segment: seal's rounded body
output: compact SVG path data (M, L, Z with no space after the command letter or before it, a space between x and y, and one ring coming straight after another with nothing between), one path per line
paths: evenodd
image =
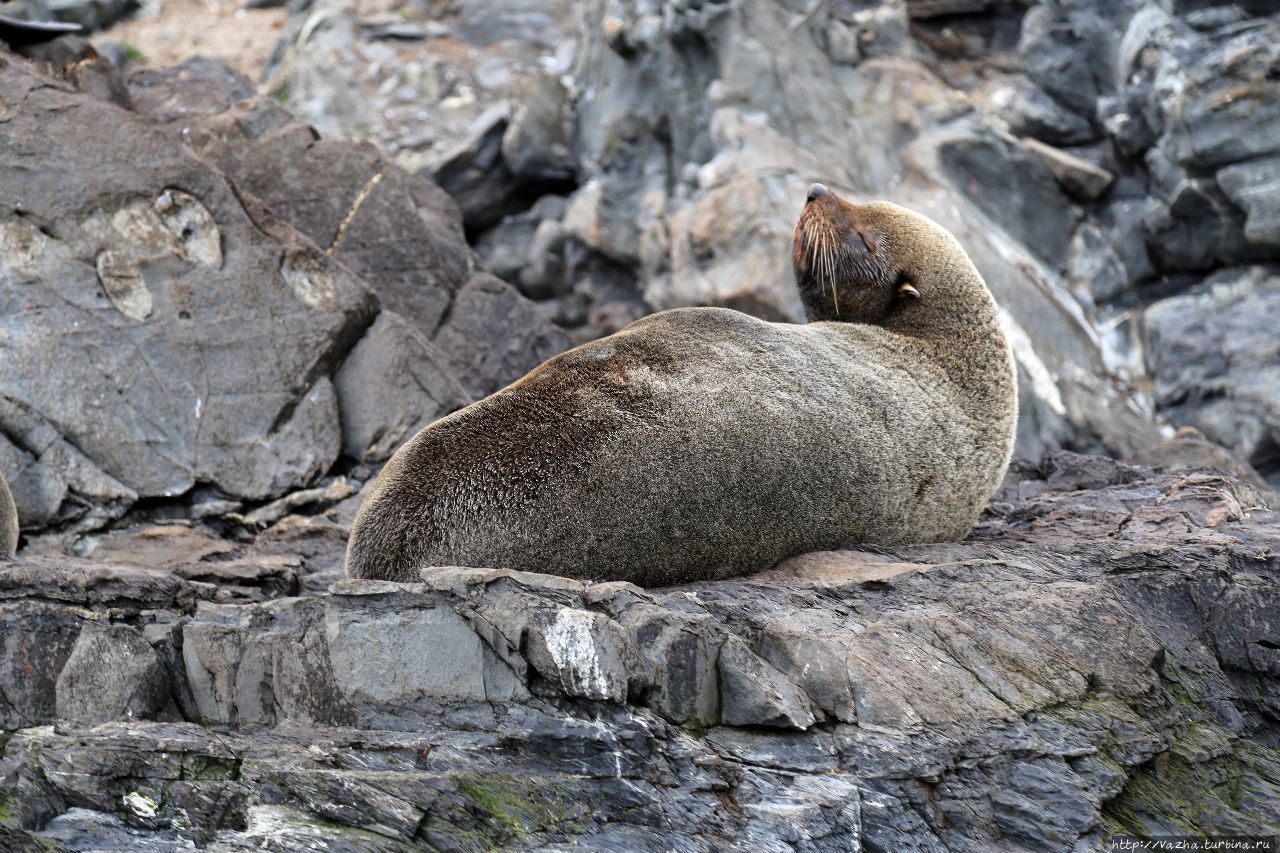
M770 323L728 309L692 308L662 312L635 322L616 334L554 357L517 382L423 430L391 458L358 513L347 553L350 576L414 581L423 567L439 564L502 567L588 579L626 580L645 586L717 579L764 569L791 555L846 544L953 540L964 536L1003 476L1012 446L1016 405L1013 367L990 296L954 239L924 218L886 205L950 239L946 260L962 260L970 315L959 325L930 322L925 312L953 310L955 295L914 272L867 284L890 291L883 299L850 291L850 281L822 282L822 298L806 287L806 270L838 267L805 250L798 226L797 274L812 322L806 325ZM825 318L838 300L851 320Z

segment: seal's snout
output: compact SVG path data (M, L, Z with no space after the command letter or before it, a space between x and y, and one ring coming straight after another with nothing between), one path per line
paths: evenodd
M814 183L809 186L806 198L806 202L812 202L820 198L824 198L832 195L831 191L822 183Z

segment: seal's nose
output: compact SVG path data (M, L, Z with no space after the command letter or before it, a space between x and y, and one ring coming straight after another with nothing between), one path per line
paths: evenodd
M811 202L816 199L825 197L831 195L830 191L823 183L813 183L808 190L806 201Z

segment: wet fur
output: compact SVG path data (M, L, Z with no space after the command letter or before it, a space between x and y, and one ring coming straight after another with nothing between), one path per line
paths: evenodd
M502 566L579 578L626 580L649 586L722 578L765 569L793 554L851 543L892 544L962 538L1002 478L1011 451L1016 417L1016 392L1012 360L986 286L954 238L926 218L885 203L853 206L833 197L806 206L792 247L798 285L811 321L808 325L770 323L724 308L690 308L656 313L611 336L554 357L509 387L422 430L390 460L357 515L346 559L350 576L414 582L426 565ZM920 298L901 298L902 284L910 282Z

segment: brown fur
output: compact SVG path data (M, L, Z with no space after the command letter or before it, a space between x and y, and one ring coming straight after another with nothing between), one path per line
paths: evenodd
M0 476L0 558L11 556L16 552L19 536L19 522L14 502L11 493L3 476Z
M805 325L770 323L728 309L690 308L652 314L613 335L554 357L512 385L424 429L392 457L357 514L346 559L350 576L413 582L427 565L504 567L576 577L660 585L722 578L764 569L791 555L846 544L953 540L963 537L1004 475L1014 439L1016 392L1012 356L998 326L996 305L955 238L931 221L889 203L850 205L828 193L805 205L793 246L797 282L811 322ZM919 297L901 292L909 283Z

